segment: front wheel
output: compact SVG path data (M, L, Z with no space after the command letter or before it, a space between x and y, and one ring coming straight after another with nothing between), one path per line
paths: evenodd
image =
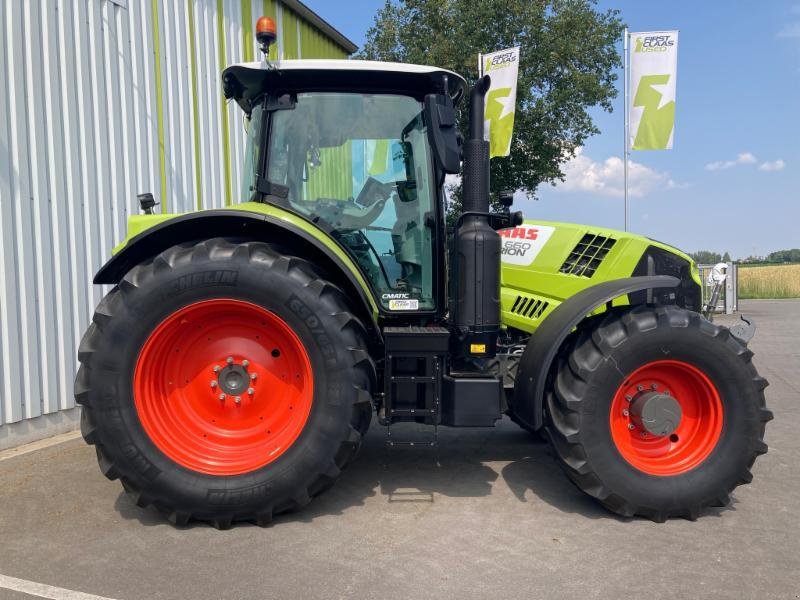
M258 242L234 243L216 238L187 246L176 246L132 270L101 302L79 349L80 368L75 383L76 401L82 405L82 432L87 442L95 446L102 472L111 479L119 479L139 506L154 505L179 525L195 518L225 528L235 521L247 520L267 524L273 515L301 507L332 484L357 451L371 419L371 394L376 372L367 352L364 327L348 308L347 298L338 288L320 278L308 263Z
M625 516L641 515L658 522L674 516L694 519L708 507L728 504L730 491L752 479L751 468L757 456L768 451L763 439L766 422L773 416L766 408L763 391L767 384L751 363L752 353L726 330L693 313L673 306L655 307L641 306L622 312L614 311L581 327L561 354L545 406L546 432L568 476L578 487L618 514Z

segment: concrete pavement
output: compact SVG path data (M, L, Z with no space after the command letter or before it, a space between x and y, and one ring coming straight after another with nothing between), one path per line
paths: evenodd
M800 476L800 406L800 301L741 301L741 310L755 319L759 329L751 345L759 371L771 382L766 399L776 418L766 427L770 452L755 463L753 484L736 489L732 507L714 510L695 522L675 520L663 524L616 518L573 487L559 469L545 444L505 420L494 430L443 429L439 451L383 448L384 430L374 423L361 455L331 490L300 513L279 517L272 527L239 526L221 532L201 524L177 530L156 513L133 506L116 482L108 482L98 471L93 449L75 440L0 462L0 574L118 600L314 598L460 598L800 598ZM35 596L0 589L0 598L30 598Z

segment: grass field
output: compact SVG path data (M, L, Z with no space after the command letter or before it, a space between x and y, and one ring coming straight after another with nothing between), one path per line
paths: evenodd
M746 267L742 264L738 270L739 286L739 297L743 299L782 298L800 298L800 264L789 264L791 265L757 266Z

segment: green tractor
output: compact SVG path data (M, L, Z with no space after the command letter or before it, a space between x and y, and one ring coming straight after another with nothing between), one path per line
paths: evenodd
M395 63L308 60L234 65L222 72L224 96L237 102L246 115L247 137L242 203L223 209L176 215L152 213L152 196L141 199L145 214L130 217L129 235L95 277L95 283L115 286L99 305L80 346L75 396L82 408L82 432L107 478L119 480L139 506L153 505L178 525L195 518L223 529L240 520L268 524L276 514L301 508L331 486L357 453L375 413L392 446L404 443L390 426L403 421L429 425L434 444L436 427L492 427L505 414L525 429L545 435L570 480L613 512L625 516L697 518L706 507L726 505L735 486L749 482L755 457L765 452L765 379L757 375L745 335L715 324L702 314L699 272L689 255L642 236L588 226L532 221L510 211L511 194L500 194L505 210L490 212L488 141L484 141L483 115L488 76L469 89L463 77L441 68ZM463 178L463 212L452 232L446 226L444 179L460 171ZM463 141L456 128L456 104L469 93L469 138Z

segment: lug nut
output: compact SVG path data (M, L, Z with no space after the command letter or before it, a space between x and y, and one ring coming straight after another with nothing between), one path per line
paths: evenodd
M241 362L243 363L241 363L244 368L248 367L250 363L248 363L250 362L246 359Z
M252 380L256 380L257 379L257 375L256 373L252 373L250 376L251 381Z
M213 372L215 373L219 373L221 371L221 367L217 365L216 364L213 368Z
M636 427L635 426L633 423L629 423L628 425L628 429L631 430L632 430Z
M224 401L226 399L226 395L224 393L219 395L219 400Z
M628 402L631 402L633 399L631 395L626 395L625 398Z
M231 365L234 361L233 357L232 356L228 356L226 360L227 364Z
M653 390L657 390L657 384L652 382L651 387Z
M622 412L623 416L629 416L629 410L625 409Z
M217 387L218 384L216 380L212 380L210 383L210 387L213 389Z
M637 390L640 392L644 390L643 386L641 385L637 385Z
M254 393L254 388L250 387L249 389L248 387L247 393L252 396Z
M241 398L240 396L236 396L235 398L235 402L236 404L240 404L241 402Z

